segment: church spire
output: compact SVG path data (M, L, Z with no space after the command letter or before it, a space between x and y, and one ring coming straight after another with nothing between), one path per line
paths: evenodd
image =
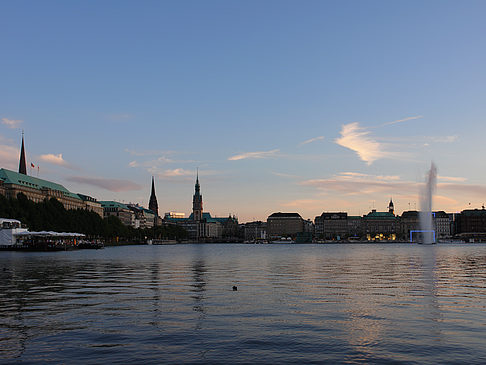
M196 181L195 188L195 192L193 198L193 219L194 221L198 221L202 220L203 214L203 207L202 196L200 193L200 186L198 176L198 169L197 171Z
M151 193L149 201L149 210L153 211L155 214L157 220L158 214L158 205L156 196L155 191L154 178L152 175L152 182Z
M19 167L19 173L26 175L27 175L26 160L25 156L24 141L24 133L22 130L22 140L20 156Z
M394 214L394 205L392 199L393 198L390 198L390 202L388 206L389 212L389 213Z

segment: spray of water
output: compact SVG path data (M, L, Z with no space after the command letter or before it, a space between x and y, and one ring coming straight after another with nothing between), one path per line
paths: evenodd
M435 165L432 161L430 169L426 177L426 183L421 195L421 200L420 223L422 232L422 242L428 244L435 243L434 236L432 230L434 229L433 225L432 212L432 200L436 187L437 174L437 170Z

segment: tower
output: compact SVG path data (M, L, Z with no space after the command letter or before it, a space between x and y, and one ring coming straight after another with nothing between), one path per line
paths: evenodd
M149 211L150 209L153 213L154 211L156 221L157 221L158 213L158 206L157 199L155 194L154 177L152 177L152 184L151 193L149 201Z
M22 140L20 157L19 166L19 173L22 174L27 175L26 160L25 156L24 143L24 136L22 131Z
M200 193L200 186L198 178L198 171L197 174L195 188L195 193L193 197L193 217L194 221L200 221L202 220L203 208L202 196Z
M388 206L388 209L389 213L393 214L394 216L394 205L392 201L392 198L390 198L390 202Z

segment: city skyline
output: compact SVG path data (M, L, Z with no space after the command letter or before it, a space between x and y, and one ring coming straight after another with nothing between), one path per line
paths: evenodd
M365 215L373 208L384 211L392 196L397 213L419 207L419 190L432 160L438 165L438 187L433 209L453 212L479 207L486 202L486 176L479 157L483 152L485 77L483 70L486 53L481 41L486 29L481 16L486 7L482 2L409 2L397 5L379 1L340 3L276 1L235 3L211 2L170 3L146 2L144 7L130 2L79 3L27 2L28 7L13 3L1 3L7 31L0 36L6 56L0 59L3 72L0 93L0 166L17 171L20 147L20 130L24 128L28 174L64 184L71 191L89 194L100 200L114 200L147 205L154 175L160 216L169 211L189 213L197 167L206 210L218 216L237 215L241 221L264 220L275 211L294 211L311 220L325 211L345 211L353 215Z

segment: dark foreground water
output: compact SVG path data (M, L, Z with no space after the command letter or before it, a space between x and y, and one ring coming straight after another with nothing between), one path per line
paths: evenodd
M486 245L447 245L425 246L404 244L384 245L252 245L206 244L202 245L143 246L107 248L103 250L44 253L0 252L0 362L10 363L230 363L486 363Z

